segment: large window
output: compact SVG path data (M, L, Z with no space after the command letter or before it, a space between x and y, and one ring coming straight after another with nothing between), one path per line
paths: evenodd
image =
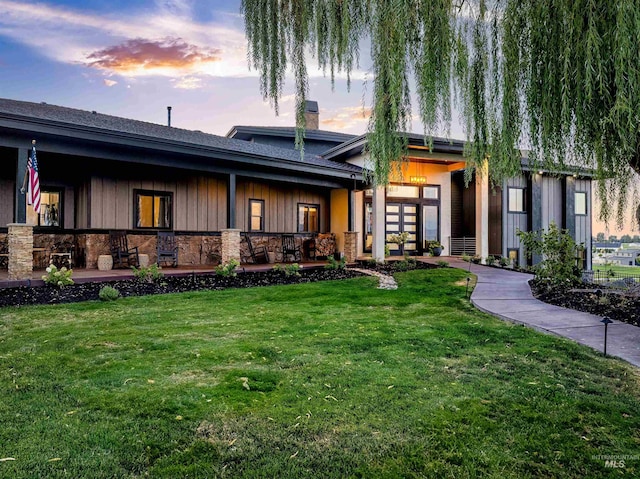
M46 227L58 228L63 226L62 211L62 202L63 194L62 189L47 188L45 187L41 189L40 200L40 214L36 213L31 205L26 206L27 223L32 225Z
M264 208L265 204L264 200L249 199L249 224L250 222L249 230L252 232L264 232Z
M135 228L147 228L168 229L172 229L172 193L168 192L157 192L153 191L135 190Z
M508 211L511 213L526 213L525 188L520 188L508 187Z
M298 204L298 232L319 232L319 205L311 204Z
M587 215L587 199L586 192L575 192L575 215Z

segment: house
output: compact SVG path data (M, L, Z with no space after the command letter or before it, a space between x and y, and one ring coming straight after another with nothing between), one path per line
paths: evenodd
M566 228L591 252L591 177L570 172L556 176L529 169L526 157L522 161L522 174L503 183L500 187L490 188L487 177L475 177L469 185L465 185L463 143L435 138L432 147L426 147L422 135L408 134L409 150L402 177L393 179L387 187L370 188L364 182L367 137L321 130L317 102L307 102L307 127L304 154L294 149L295 128L234 126L225 137L41 103L0 99L0 202L0 225L26 222L34 225L34 244L46 248L61 240L72 241L87 267L95 267L98 255L108 253L107 236L110 229L127 230L131 243L154 259L156 231L174 231L179 240L180 264L204 264L221 252L221 231L238 229L273 252L282 233L295 233L300 244L321 234L329 234L337 252L347 252L350 259L367 254L382 259L386 245L393 254L401 254L397 245L387 243L388 235L404 231L410 234L404 250L411 254L425 254L425 241L438 240L444 245L444 255L470 254L508 256L520 264L527 262L516 231L542 229L553 221ZM39 217L28 208L20 189L32 138L37 140L43 208ZM0 242L6 230L0 228ZM585 264L591 267L590 253Z

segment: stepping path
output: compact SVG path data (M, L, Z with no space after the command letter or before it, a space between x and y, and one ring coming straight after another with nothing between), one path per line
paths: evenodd
M477 284L471 296L471 302L480 310L509 321L529 326L538 330L568 338L602 352L604 344L604 326L601 322L602 317L545 303L534 298L527 282L534 276L526 274L464 262L456 258L446 258L451 266L469 271L478 277ZM640 327L614 320L608 327L607 354L621 358L640 368Z
M367 275L373 276L379 278L379 284L378 289L391 290L397 290L398 286L393 276L388 275L375 271L366 269L356 268L350 268L354 271L357 271Z

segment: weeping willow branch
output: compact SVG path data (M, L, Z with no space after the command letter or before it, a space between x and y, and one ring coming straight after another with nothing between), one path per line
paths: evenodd
M531 151L530 160L551 170L568 170L579 167L591 167L602 181L599 193L604 219L614 216L621 221L634 171L640 173L640 69L637 57L640 47L640 6L638 0L601 1L597 0L242 0L249 51L249 63L259 72L261 93L277 110L287 69L292 66L296 85L298 144L301 148L305 123L302 109L309 90L305 56L312 53L333 83L337 72L351 73L358 66L359 46L364 39L371 43L373 95L368 147L372 178L376 184L386 184L398 171L408 143L403 133L409 129L411 117L410 78L416 79L417 109L427 138L439 130L449 131L452 107L461 112L465 130L470 169L487 160L490 179L496 184L520 171L519 146L525 142Z

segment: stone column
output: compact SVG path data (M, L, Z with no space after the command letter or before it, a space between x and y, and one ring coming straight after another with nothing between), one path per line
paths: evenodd
M232 258L240 262L240 246L241 238L239 229L223 229L221 232L221 264L227 264Z
M8 280L20 280L31 279L33 271L33 227L30 225L13 223L8 225L8 246L9 250L8 267Z
M358 232L349 231L344 233L344 246L345 258L346 262L350 264L356 262L357 258Z

